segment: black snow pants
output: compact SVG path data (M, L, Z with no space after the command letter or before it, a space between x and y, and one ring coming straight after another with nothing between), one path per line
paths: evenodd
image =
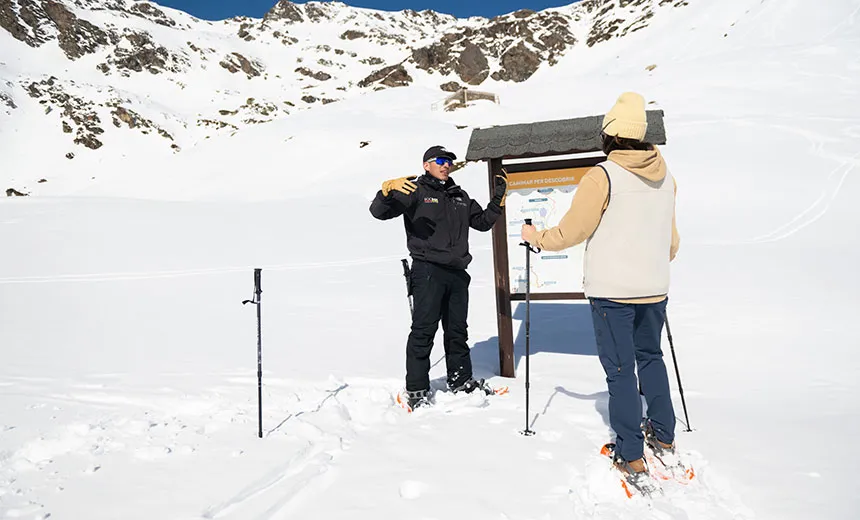
M411 270L410 282L413 290L413 319L406 350L406 390L413 391L429 389L430 355L440 319L445 333L443 338L447 370L447 382L450 389L460 386L472 377L472 367L467 337L468 291L471 277L465 270L449 268L420 260L414 260Z

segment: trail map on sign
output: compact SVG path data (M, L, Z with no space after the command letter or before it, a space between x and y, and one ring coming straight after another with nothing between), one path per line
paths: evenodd
M508 175L508 194L506 199L509 273L512 294L526 293L526 248L521 245L521 227L526 218L530 218L539 231L556 226L569 209L579 182L589 167L513 174ZM531 253L531 293L555 293L582 292L582 263L584 251L584 243L559 252L542 251L537 254Z

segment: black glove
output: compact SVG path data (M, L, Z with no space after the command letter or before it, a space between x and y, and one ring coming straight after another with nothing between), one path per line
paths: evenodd
M497 174L494 179L494 191L492 201L500 207L504 207L507 189L507 173L503 168L500 174Z

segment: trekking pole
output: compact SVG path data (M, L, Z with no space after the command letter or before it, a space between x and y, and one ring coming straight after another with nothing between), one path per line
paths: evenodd
M664 318L666 326L669 343L675 369L685 417L687 428L684 432L690 432L692 431L688 417L684 394L674 348L672 335L668 320L668 316L666 314Z
M530 352L530 256L532 252L539 253L541 249L534 249L526 240L519 245L526 247L526 316L525 320L526 340L526 361L525 402L525 420L526 426L524 430L519 433L525 436L532 436L536 433L529 428L529 401L530 379L530 368L529 364ZM525 225L532 225L532 219L526 218Z
M257 335L258 339L257 348L257 367L258 389L258 437L262 439L262 375L261 320L261 269L257 267L254 271L254 277L255 291L252 300L248 300L242 301L243 305L251 303L257 306Z
M410 282L410 267L408 263L407 259L402 259L403 273L405 278L407 290L407 297L409 304L410 310L410 314L413 315L414 313L412 297L413 295L412 286Z

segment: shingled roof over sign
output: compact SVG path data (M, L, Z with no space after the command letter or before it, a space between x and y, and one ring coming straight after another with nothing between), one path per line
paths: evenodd
M499 126L473 130L466 155L466 161L477 161L504 158L518 158L568 154L601 151L602 145L600 134L602 129L603 115L571 119ZM648 126L645 139L648 143L663 145L666 141L662 110L647 111Z

